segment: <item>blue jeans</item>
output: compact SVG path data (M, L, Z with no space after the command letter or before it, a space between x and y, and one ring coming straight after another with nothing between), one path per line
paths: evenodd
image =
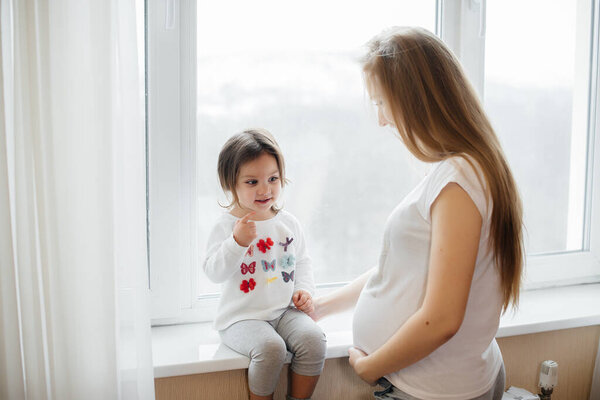
M377 383L384 388L383 390L374 392L375 399L380 400L421 400L406 393L393 386L386 378L380 378ZM494 384L490 390L482 395L470 400L501 400L503 395L505 383L505 369L503 364Z

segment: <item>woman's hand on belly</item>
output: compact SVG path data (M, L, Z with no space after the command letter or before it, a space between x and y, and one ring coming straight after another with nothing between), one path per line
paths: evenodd
M348 350L349 356L349 363L354 369L356 373L359 377L370 385L374 386L380 377L378 376L374 376L368 367L368 355L361 350L354 347L352 347Z

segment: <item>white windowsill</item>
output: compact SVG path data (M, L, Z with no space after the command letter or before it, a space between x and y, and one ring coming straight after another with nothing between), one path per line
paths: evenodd
M600 325L600 284L590 284L522 292L519 310L515 313L509 312L502 317L497 337L505 337L595 325ZM213 330L210 323L190 324L152 327L153 362L155 378L159 378L248 368L249 359L222 345L217 332ZM347 350L352 343L351 322L352 313L348 312L318 322L326 333L328 342L327 358L347 357Z

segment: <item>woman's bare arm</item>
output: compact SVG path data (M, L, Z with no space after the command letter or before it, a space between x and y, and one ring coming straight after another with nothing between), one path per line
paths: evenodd
M347 285L327 295L313 299L314 311L308 315L316 321L317 321L329 315L344 311L354 306L359 298L360 294L368 279L373 273L375 268L373 267L358 277Z
M464 317L477 255L481 231L482 217L468 194L457 184L451 183L443 189L431 208L432 237L428 277L425 296L423 304L385 344L368 356L361 352L353 349L350 353L350 361L358 375L366 381L372 383L380 377L404 368L422 359L449 340L459 330Z

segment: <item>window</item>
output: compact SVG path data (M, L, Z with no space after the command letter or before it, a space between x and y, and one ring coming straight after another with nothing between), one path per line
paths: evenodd
M589 0L531 1L525 2L487 1L484 95L486 109L499 136L513 170L523 198L526 233L526 248L529 258L527 275L534 287L559 277L564 282L587 281L590 272L598 276L598 265L593 256L597 250L592 243L594 227L590 222L594 188L591 178L593 174L593 144L596 119L594 109L597 97L598 51L598 2ZM507 19L511 21L509 30L506 24Z
M198 163L197 176L202 184L198 186L201 258L212 223L223 210L217 203L228 204L217 182L216 168L218 152L229 136L246 128L263 127L273 133L282 148L287 165L287 175L291 182L284 190L284 207L299 218L304 227L315 268L316 282L346 281L377 261L381 228L392 209L418 178L400 155L402 146L393 135L378 128L366 100L359 63L363 44L385 25L420 25L435 31L436 3L432 0L377 1L369 4L312 0L293 5L276 0L242 1L235 3L236 13L229 13L233 3L199 0L197 44L198 58ZM220 288L200 274L200 294L216 293Z
M585 9L578 11L578 3L570 0L517 2L513 0L488 2L485 61L485 106L501 139L524 199L525 220L528 241L527 252L533 254L583 250L584 246L583 234L584 230L585 178L587 155L587 143L588 95L590 80L589 50L591 46L590 14ZM507 19L511 19L510 30L506 26Z
M275 135L285 155L290 185L285 188L284 207L299 218L307 234L318 285L322 287L349 280L377 262L384 222L395 205L422 177L424 168L413 160L391 131L378 128L365 91L358 61L363 43L388 25L418 25L439 33L457 54L481 95L513 168L524 199L528 237L528 286L534 287L558 280L577 283L596 279L600 270L594 256L592 209L592 141L594 128L597 63L597 20L591 0L528 3L499 1L417 0L371 2L368 6L338 1L318 2L311 0L296 6L272 0L251 2L186 2L149 0L147 15L149 162L149 240L153 318L166 322L212 317L219 287L203 277L200 268L208 233L227 199L223 196L216 177L216 160L221 146L230 135L248 127L265 127ZM534 53L550 57L556 44L561 43L561 55L550 65ZM507 13L511 19L511 34L506 33Z

